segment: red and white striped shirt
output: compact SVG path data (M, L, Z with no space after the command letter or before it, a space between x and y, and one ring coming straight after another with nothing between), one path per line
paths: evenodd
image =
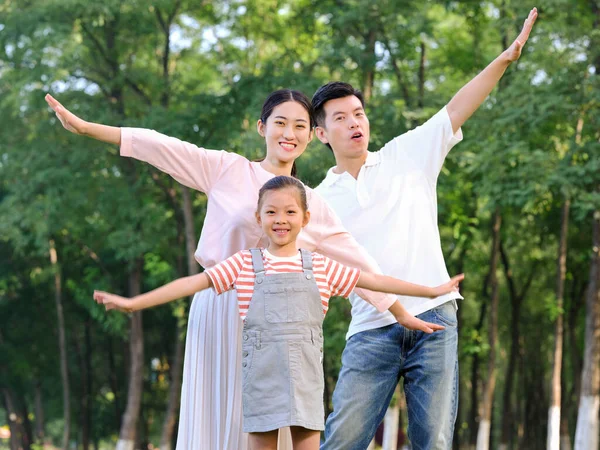
M237 289L240 317L244 320L253 294L255 277L250 250L242 250L220 263L205 272L210 278L217 293L220 294L231 289ZM330 297L337 296L348 297L356 285L360 274L360 269L347 267L318 253L313 252L312 256L314 277L320 293L324 316L327 311ZM300 252L291 257L278 257L269 253L266 249L262 249L264 269L266 275L285 273L303 272Z

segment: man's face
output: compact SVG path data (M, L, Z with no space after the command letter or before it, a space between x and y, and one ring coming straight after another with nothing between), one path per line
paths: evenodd
M324 104L325 118L325 125L316 127L316 133L318 138L325 144L330 144L336 157L340 156L348 158L359 157L367 153L370 134L369 122L361 102L356 96L353 95L328 101Z

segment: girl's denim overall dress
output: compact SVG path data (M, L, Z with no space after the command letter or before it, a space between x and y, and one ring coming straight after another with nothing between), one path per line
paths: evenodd
M324 430L324 414L323 401L324 379L322 364L323 338L322 333L323 311L320 295L313 273L311 252L301 249L303 272L265 275L262 253L260 249L250 249L255 275L254 291L245 320L242 336L243 404L243 432L264 432L287 426L300 426L314 430Z

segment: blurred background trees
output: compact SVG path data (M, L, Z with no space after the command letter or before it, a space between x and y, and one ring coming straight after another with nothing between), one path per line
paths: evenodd
M0 3L0 347L0 423L11 437L0 440L0 447L30 449L45 442L63 448L112 448L121 439L135 439L137 448L169 448L175 442L183 346L189 299L134 315L106 314L90 297L94 288L130 294L151 289L175 277L200 270L191 259L204 217L206 196L186 189L152 167L117 156L118 149L66 133L45 105L44 94L50 92L82 118L108 124L152 128L208 148L232 150L253 159L264 154L264 144L254 129L263 100L274 88L293 87L311 95L318 86L335 78L351 82L366 93L374 151L395 136L424 122L515 38L530 8L536 5L541 13L521 59L509 69L501 84L464 128L464 141L450 153L439 181L439 224L450 273L467 272L460 309L460 402L454 448L475 448L481 422L490 423L490 448L517 449L568 448L597 449L598 398L600 383L600 5L597 0L549 0L537 5L509 0L479 1L259 0L233 1L139 0L5 0ZM346 301L334 300L326 321L326 398L330 399L337 377L350 312ZM316 186L334 161L328 149L314 141L299 161L299 176L310 186ZM406 423L404 404L400 397L394 401L402 441Z

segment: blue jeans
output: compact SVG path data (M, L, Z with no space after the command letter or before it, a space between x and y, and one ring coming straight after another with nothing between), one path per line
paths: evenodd
M404 376L404 387L408 412L408 434L413 450L451 449L454 424L456 419L458 394L457 325L455 301L450 301L418 316L422 320L443 325L445 330L430 334L409 330L397 324L358 333L349 338L342 355L342 366L333 395L333 411L327 419L325 427L325 441L320 450L363 450L367 448L384 416L400 378Z

